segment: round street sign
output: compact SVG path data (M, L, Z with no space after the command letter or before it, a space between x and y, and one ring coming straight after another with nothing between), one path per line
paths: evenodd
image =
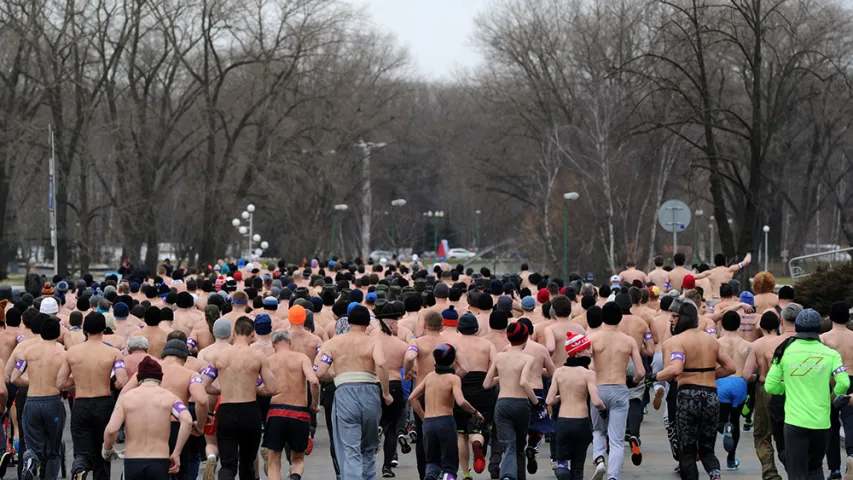
M684 231L690 223L691 219L691 210L685 203L679 200L668 200L662 204L658 211L658 219L659 223L667 232L674 233Z

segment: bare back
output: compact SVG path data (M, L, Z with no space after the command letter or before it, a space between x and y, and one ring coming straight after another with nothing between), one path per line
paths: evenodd
M218 370L218 379L220 383L221 403L243 403L257 400L257 380L261 373L262 364L266 361L266 356L258 350L244 345L234 345L219 352L211 365Z
M26 373L29 379L28 397L59 395L59 390L56 384L57 375L65 360L66 353L62 346L55 342L40 341L26 349L20 357L28 363Z
M121 396L117 407L122 409L126 434L126 443L125 458L168 458L170 454L169 441L173 404L180 399L172 392L155 384L144 384L125 393Z
M428 374L424 380L425 388L425 418L430 418L453 415L453 407L455 404L453 388L461 388L461 382L458 376L451 374L437 374L433 371Z
M843 363L848 372L853 372L853 332L845 327L843 328L834 328L828 332L821 335L821 339L825 345L837 351L841 355Z
M616 329L602 327L589 332L587 336L592 344L593 355L593 365L599 385L625 385L628 360L632 358L632 354L637 348L636 339Z
M718 339L720 346L732 360L736 367L736 371L734 375L738 376L742 376L745 362L751 350L751 344L739 336L737 335L726 335Z
M307 379L304 372L306 368L312 368L313 362L304 354L294 351L279 351L269 358L270 366L277 380L277 393L271 398L271 404L278 405L289 405L299 407L304 407L308 406L307 387Z
M80 398L91 398L102 397L111 395L110 386L110 377L115 361L123 359L120 351L108 346L101 342L87 341L68 350L66 358L74 378L75 388L75 397Z
M587 397L589 393L588 387L589 383L596 384L596 379L595 372L581 367L570 367L564 366L557 369L555 372L552 385L556 384L560 398L559 417L566 418L587 418L589 415L589 409L587 403Z
M528 398L520 383L522 371L525 365L529 361L533 361L532 357L522 351L514 350L509 350L497 354L495 358L495 368L499 381L500 389L498 398Z

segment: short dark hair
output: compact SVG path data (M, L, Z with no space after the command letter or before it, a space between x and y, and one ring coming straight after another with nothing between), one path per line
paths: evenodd
M627 259L626 266L629 267L635 267L636 265L634 261L630 259L628 261Z
M676 266L683 266L686 260L685 254L681 253L676 253L673 258L673 261Z
M660 267L662 267L664 264L664 257L659 255L654 257L654 262L655 266Z
M557 317L563 318L568 317L571 313L571 302L567 296L563 295L556 295L551 300L551 306L555 313Z
M43 321L41 325L40 333L41 337L45 340L55 340L59 337L61 332L59 320L57 318L50 316L46 316Z
M594 305L588 309L587 314L587 323L590 328L596 328L600 327L603 321L602 318L602 308L596 305Z
M69 320L69 324L73 327L80 327L83 322L83 317L82 312L74 311L70 313Z
M780 288L778 294L778 298L781 300L794 300L794 290L791 286L785 285Z
M723 315L722 322L722 326L724 330L729 331L736 331L740 328L741 317L737 312L733 311L728 311Z
M238 318L234 326L234 334L240 336L246 337L251 335L254 331L254 323L249 317L243 316Z
M726 283L724 283L720 285L719 289L720 297L723 298L731 298L733 295L733 290L730 284Z
M760 325L759 323L761 329L769 332L772 331L777 331L780 325L780 317L772 312L765 312L760 319Z
M185 342L187 341L187 337L186 333L180 330L174 330L168 334L167 337L167 341L175 339Z
M715 266L725 266L726 264L726 258L723 254L719 253L714 256L714 262Z
M529 267L527 263L522 263L520 268L522 272L523 271L529 270Z

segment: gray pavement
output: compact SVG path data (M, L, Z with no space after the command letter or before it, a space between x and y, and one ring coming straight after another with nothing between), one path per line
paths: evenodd
M652 410L645 418L642 428L643 450L643 462L641 466L635 466L631 463L629 451L627 447L622 478L627 479L675 479L679 477L673 472L675 463L672 459L660 413ZM331 464L327 431L321 414L318 419L320 422L315 439L315 450L306 460L306 479L334 480L334 470ZM734 471L723 470L723 477L760 479L760 466L755 454L751 432L742 432L738 455L741 462L740 470ZM414 451L407 455L399 455L399 466L395 471L397 478L409 480L417 479L417 472ZM547 452L548 444L543 442L542 451L539 456L539 473L526 476L530 480L555 479L551 470ZM65 441L68 452L67 463L70 471L73 449L67 420L66 425ZM112 472L112 479L121 479L121 461L114 461ZM724 464L725 456L721 440L717 441L717 452ZM16 478L12 466L4 480ZM481 475L474 475L475 480L489 478L487 472ZM592 472L591 468L586 468L584 477L588 478ZM382 453L377 457L377 465L381 467ZM700 478L706 478L700 465ZM587 460L592 461L591 448ZM377 479L382 477L377 473Z

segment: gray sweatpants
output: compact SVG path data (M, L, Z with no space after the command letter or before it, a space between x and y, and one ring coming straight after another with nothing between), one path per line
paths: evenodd
M374 480L376 476L376 454L379 444L379 436L378 431L382 409L381 404L381 390L377 384L369 383L344 383L336 388L332 410L332 417L335 452L341 473L341 480Z
M32 458L37 469L42 462L46 464L44 479L49 480L54 480L58 478L61 460L60 449L66 416L65 408L59 395L51 396L28 397L23 411L22 424L27 448L23 455L23 462Z
M629 405L629 394L626 385L598 385L599 393L602 401L607 408L608 420L602 420L596 408L591 408L591 415L593 427L593 459L606 456L607 442L609 438L610 450L608 461L607 478L619 479L621 475L624 452L624 442Z
M500 466L500 479L508 478L514 480L525 480L526 476L525 465L526 461L525 452L530 415L530 406L527 398L499 398L495 404L494 419L497 430L497 436L503 451L503 456Z

